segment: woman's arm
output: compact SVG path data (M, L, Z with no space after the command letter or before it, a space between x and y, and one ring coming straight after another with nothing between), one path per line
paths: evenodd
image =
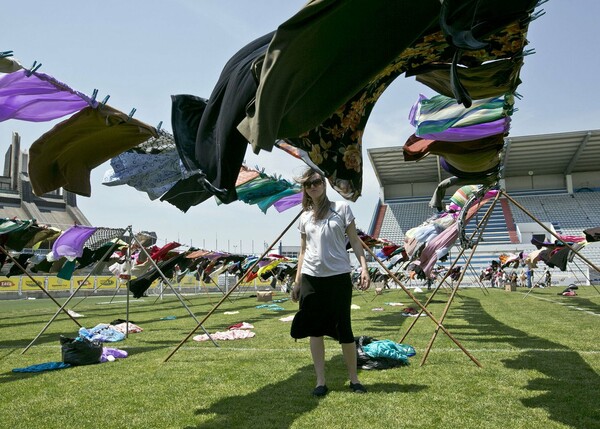
M301 273L303 262L306 246L306 234L301 234L300 252L298 257L298 261L296 269L296 274L295 278L294 285L291 292L291 298L293 302L297 302L299 298L300 285L301 279Z
M352 248L361 266L360 282L359 286L361 290L365 290L369 288L370 284L370 279L362 242L357 233L355 224L354 219L346 229L346 233L349 239Z

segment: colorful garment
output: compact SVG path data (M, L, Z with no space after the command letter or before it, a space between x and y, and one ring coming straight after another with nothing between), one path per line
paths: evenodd
M83 252L83 248L86 241L93 235L97 228L88 226L74 225L62 233L58 239L54 243L52 247L52 255L54 260L57 260L61 257L73 258L81 257Z
M475 100L469 108L459 105L455 99L441 95L435 96L429 99L421 94L418 100L412 108L409 115L409 122L416 128L415 135L423 138L445 140L445 136L440 133L452 128L460 128L502 120L511 110L510 100L505 100L505 96L479 100ZM479 138L488 136L482 134Z
M255 95L257 84L252 71L254 61L264 54L272 37L272 32L256 39L241 49L226 63L208 100L189 95L178 95L173 97L172 116L173 133L182 159L189 170L197 173L194 177L177 183L161 200L169 202L184 211L214 195L223 203L230 203L237 199L235 183L242 165L247 147L247 142L235 127L245 115L245 108Z
M34 122L41 122L53 120L78 111L89 106L95 107L98 103L81 93L72 89L65 84L44 73L35 72L28 75L30 71L20 70L6 75L0 78L0 121L5 121L9 119L15 119Z
M191 175L183 164L176 149L174 148L158 153L138 153L134 151L127 151L120 154L110 160L111 169L106 171L102 183L107 186L128 185L139 191L147 193L150 200L155 200L171 189L178 180L185 179Z
M29 149L29 174L34 194L39 196L62 187L67 190L83 196L91 196L90 170L117 155L142 143L150 137L157 135L155 128L141 122L107 105L99 105L97 109L88 107L62 122L36 140Z
M256 149L269 149L278 137L305 151L328 179L336 191L345 198L355 201L360 194L362 186L362 135L369 116L376 101L394 79L404 72L435 62L451 63L457 48L449 45L445 36L437 27L437 12L440 6L431 2L420 2L417 10L411 2L356 2L312 1L296 15L279 27L266 55L255 104L250 105L246 117L238 127ZM486 22L487 47L471 52L463 52L459 64L476 64L514 56L523 50L528 21L525 16L536 3L510 1L493 10L476 6L474 2L465 3L461 11L451 17L459 22L465 17L471 24L471 12L476 11L482 22ZM404 39L399 41L396 32L383 40L372 42L388 30L402 27L408 35L419 19L421 27L408 48L403 50ZM357 65L353 54L361 47L361 55L366 54ZM306 51L311 53L311 68L306 67ZM346 31L347 22L356 23L352 31ZM380 8L376 18L371 17L372 8ZM421 15L428 8L431 21ZM352 73L340 74L337 70L352 70ZM366 20L364 24L357 23L356 17ZM375 62L371 56L382 55ZM403 11L402 7L409 7L410 11ZM502 14L510 9L506 17Z

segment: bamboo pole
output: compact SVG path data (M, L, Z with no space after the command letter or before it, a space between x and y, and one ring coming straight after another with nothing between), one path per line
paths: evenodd
M243 281L244 276L240 276L239 280L236 283L204 317L198 324L176 347L165 359L163 362L167 362L180 348L197 330L201 326L206 322L206 321ZM301 210L294 219L290 223L271 244L246 272L251 272L252 270L262 259L276 244L298 219L302 213Z
M440 287L449 276L452 270L457 263L459 259L464 253L466 249L462 248L455 260L442 279L439 284L433 292L429 297L425 304L426 308L433 299ZM487 210L482 219L478 224L476 228L480 229L485 221L490 217L493 209L495 205L499 198L500 193L498 193L493 202ZM421 316L421 314L424 312L421 310L418 315L413 321L400 341L401 343L405 340L409 333ZM471 240L475 236L476 232L475 230L468 239ZM478 203L479 205L478 210L484 203ZM451 291L452 296L453 291Z
M439 322L436 319L430 311L407 289L405 285L401 283L399 279L386 267L366 244L361 240L362 245L367 252L376 260L387 273L407 294L426 314L429 318L433 320L446 335L469 357L478 367L482 367L481 363L464 348L460 342Z

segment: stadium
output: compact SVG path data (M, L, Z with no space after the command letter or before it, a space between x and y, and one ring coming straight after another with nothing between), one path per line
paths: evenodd
M600 226L600 130L585 130L561 133L511 137L505 139L503 166L499 187L506 193L494 207L473 255L463 281L464 285L476 285L479 274L501 255L528 253L537 249L531 241L534 236L553 242L557 240L548 230L560 236L583 236L582 231ZM398 244L403 243L406 232L428 220L435 212L428 203L438 183L450 176L440 165L440 156L430 155L417 162L403 161L403 147L369 148L368 154L380 186L380 198L370 228L370 236ZM600 266L600 246L591 241L579 253L583 258L575 256L564 271L552 267L552 284L559 285L598 283L599 274L595 267ZM456 245L443 265L451 264L460 251ZM475 221L466 226L466 234L475 232ZM446 203L458 187L447 189ZM465 266L468 250L457 264ZM474 218L480 220L485 211L484 206ZM536 273L540 275L545 267L542 263Z

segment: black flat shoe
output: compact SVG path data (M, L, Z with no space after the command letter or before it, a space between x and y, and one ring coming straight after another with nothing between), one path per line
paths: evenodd
M350 383L349 388L355 393L367 393L367 391L365 387L360 383Z
M318 386L313 390L312 395L316 397L322 397L326 395L327 395L329 389L328 388L326 385L321 385L319 386Z

